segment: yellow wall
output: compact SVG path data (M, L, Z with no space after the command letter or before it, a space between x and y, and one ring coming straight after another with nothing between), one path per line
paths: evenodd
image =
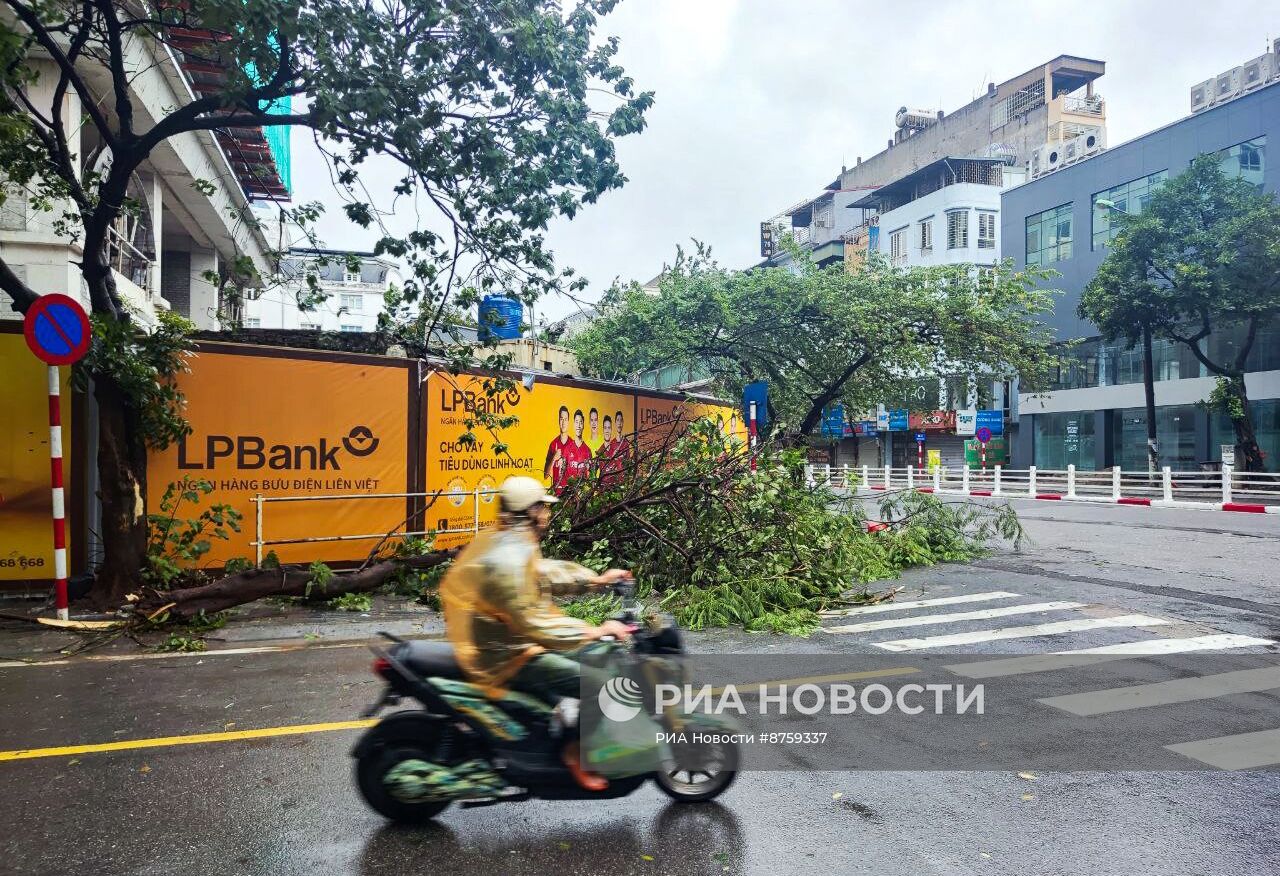
M47 367L30 352L21 334L0 333L0 414L4 420L4 434L0 442L0 580L40 580L53 578L52 502L50 480ZM63 430L64 476L69 516L78 508L71 495L72 450L70 388L70 367L61 368L61 403ZM68 525L68 548L74 526Z

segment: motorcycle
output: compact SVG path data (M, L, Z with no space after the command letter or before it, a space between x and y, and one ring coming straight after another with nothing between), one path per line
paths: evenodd
M353 750L357 788L368 805L388 819L404 823L422 823L436 817L455 801L465 808L531 799L616 799L631 794L651 779L673 801L688 803L711 800L724 792L735 779L739 752L730 734L718 734L714 743L665 749L656 770L611 778L605 789L591 792L580 785L561 758L564 748L580 739L574 700L553 705L514 690L492 700L481 688L465 681L449 642L407 641L382 633L393 644L385 650L375 648L374 672L387 682L381 697L362 714L369 718L408 699L418 707L392 712L364 733ZM602 657L627 680L659 727L670 730L675 719L683 730L699 718L672 718L655 712L653 690L657 679L669 679L685 648L670 617L649 617L642 624L632 579L613 585L623 604L615 618L633 630L629 641L601 640Z

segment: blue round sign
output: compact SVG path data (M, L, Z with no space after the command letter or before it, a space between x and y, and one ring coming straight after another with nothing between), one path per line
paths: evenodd
M78 361L88 350L91 340L90 326L82 306L74 299L64 294L54 293L39 297L28 309L24 321L24 333L28 346L39 359L49 365L66 365Z
M985 426L976 430L975 436L980 443L985 444L991 440L992 436L991 430Z

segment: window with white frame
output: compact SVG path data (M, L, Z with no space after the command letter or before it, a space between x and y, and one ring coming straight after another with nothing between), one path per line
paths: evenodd
M245 328L258 328L261 326L261 322L260 318L245 318L243 323Z
M320 330L321 327L319 323L313 322L301 322L300 328L304 330Z
M958 210L947 213L947 249L964 249L968 247L968 237L969 215L968 210Z
M345 312L352 313L361 313L363 310L363 295L357 294L342 294L340 297L340 303L341 307Z
M906 263L907 254L906 239L906 229L902 228L890 233L890 260L892 265L902 265Z
M978 211L978 249L994 249L996 245L996 212Z
M344 272L344 282L349 284L361 282L361 274L359 270L353 271L347 268Z
M919 222L919 236L920 248L922 252L931 252L933 247L933 238L932 231L933 217L929 217Z
M362 331L362 327L360 325L352 324L342 324L339 329L343 332L358 332Z

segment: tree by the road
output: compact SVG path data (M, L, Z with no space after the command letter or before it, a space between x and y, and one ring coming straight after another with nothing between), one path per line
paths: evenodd
M567 281L542 243L546 224L625 182L614 156L614 138L640 130L652 96L637 92L614 59L616 41L595 39L598 20L617 0L583 0L566 16L541 0L376 0L372 3L196 0L155 5L93 0L4 0L0 8L0 164L10 188L25 188L34 208L52 212L55 227L82 246L81 272L92 306L96 347L86 365L100 409L99 476L104 554L96 595L108 603L134 586L147 546L145 451L184 434L178 394L162 391L181 364L182 320L166 319L158 338L137 330L112 274L108 254L109 235L118 218L140 210L127 194L135 173L165 141L186 133L268 125L303 127L312 130L346 196L345 214L360 226L381 225L383 211L414 201L436 217L407 235L383 230L376 251L405 259L410 269L402 293L425 313L427 339L443 314L467 306L488 288L513 288L532 298ZM226 74L222 84L144 124L132 86L131 51L146 45L162 62L175 29L209 36L204 53L173 47ZM111 162L89 169L72 149L61 106L69 93L79 97L87 124L110 152ZM378 154L397 160L404 173L384 204L374 203L360 176L366 160ZM23 313L37 294L0 256L0 287ZM246 256L229 266L234 282L252 281L253 264ZM294 222L314 221L319 206L305 203L285 213ZM287 97L298 102L288 114L269 114L272 103ZM41 81L40 66L52 62L54 73Z
M1246 181L1225 175L1216 156L1207 155L1197 158L1186 172L1155 189L1141 214L1117 217L1122 229L1111 244L1109 254L1082 298L1079 313L1095 322L1106 336L1137 340L1145 329L1186 346L1218 382L1209 401L1229 416L1235 432L1238 467L1248 471L1262 471L1266 465L1258 444L1244 378L1258 335L1280 317L1280 202ZM1208 343L1213 334L1241 329L1242 341L1233 352L1218 352Z
M1007 264L985 270L966 265L896 269L875 258L856 271L805 264L799 272L778 268L731 272L713 263L701 248L692 258L682 254L662 276L657 296L634 286L613 288L600 305L604 315L573 341L582 366L592 374L614 378L662 365L701 363L717 378L723 391L736 394L750 380L767 380L770 386L771 419L806 435L819 424L824 408L838 401L855 410L867 409L899 393L905 381L927 374L1022 374L1025 384L1033 385L1049 364L1049 334L1040 317L1051 308L1051 294L1039 288L1040 272L1014 272Z

